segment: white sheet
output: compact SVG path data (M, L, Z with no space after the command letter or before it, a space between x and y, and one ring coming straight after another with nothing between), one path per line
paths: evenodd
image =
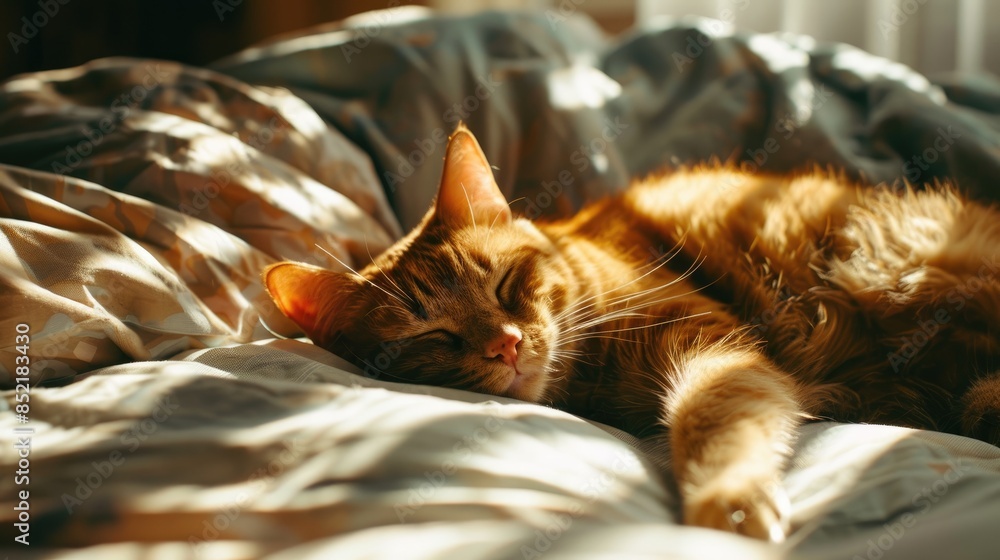
M652 465L635 448L606 430L557 410L455 390L390 384L348 373L337 358L309 344L287 340L192 352L177 361L127 364L106 369L70 386L33 391L32 512L37 540L45 527L58 544L78 546L122 542L63 553L57 557L165 558L626 558L997 558L997 522L1000 518L1000 449L965 438L880 426L816 424L805 427L785 483L792 502L794 531L790 543L775 547L733 535L677 525L671 507L675 499ZM9 528L13 477L0 477L0 514ZM0 412L0 431L6 438L15 424L12 412ZM12 446L0 447L0 465L9 473L13 467ZM0 550L20 559L24 549Z

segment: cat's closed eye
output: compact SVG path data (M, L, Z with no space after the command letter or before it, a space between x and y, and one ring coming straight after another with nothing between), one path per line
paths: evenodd
M513 291L514 285L514 272L515 268L511 267L507 271L498 284L496 291L496 298L501 307L508 311L513 311L515 300Z
M462 337L445 329L437 329L417 335L417 338L423 339L428 341L435 342L448 347L454 350L461 350L464 346L465 342Z

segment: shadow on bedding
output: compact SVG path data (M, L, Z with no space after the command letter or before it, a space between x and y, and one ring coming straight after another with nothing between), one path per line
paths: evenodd
M474 519L514 521L543 530L579 521L608 525L670 521L663 489L632 450L594 427L556 412L527 405L465 404L427 396L315 383L301 384L226 378L224 372L198 363L152 362L116 368L66 387L36 392L33 421L39 423L30 474L45 484L32 487L32 543L37 545L86 546L103 542L146 541L182 541L197 544L246 537L249 531L257 541L279 546L386 525L431 523ZM12 525L7 522L4 533L12 538Z
M997 552L995 520L1000 518L1000 448L961 436L880 425L818 423L804 426L785 484L792 500L795 531L787 544L789 558L875 560L926 558L994 558Z

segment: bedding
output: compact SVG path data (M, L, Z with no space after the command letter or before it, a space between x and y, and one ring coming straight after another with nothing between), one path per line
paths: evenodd
M619 37L604 37L588 19L559 12L483 14L454 18L408 8L377 12L275 39L203 68L147 59L104 59L71 69L17 76L0 85L0 231L0 383L4 389L0 415L0 509L4 553L12 557L343 558L996 558L1000 553L1000 448L956 436L888 427L815 423L804 426L785 481L794 533L780 546L678 524L672 483L641 451L652 443L543 407L473 393L390 383L311 345L271 303L258 278L263 266L287 258L334 268L365 263L418 221L435 192L447 133L462 119L477 133L504 192L527 216L563 214L658 169L713 159L778 172L828 165L856 179L920 185L947 176L978 198L995 201L1000 170L1000 85L993 79L929 78L844 45L819 45L805 37L732 33L722 21L656 18ZM30 359L30 407L20 409L16 388L18 355ZM15 477L26 432L29 428L30 483ZM28 531L30 547L13 540Z

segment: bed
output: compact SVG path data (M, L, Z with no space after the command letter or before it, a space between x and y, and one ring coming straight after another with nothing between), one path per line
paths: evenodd
M0 388L2 554L12 558L627 558L994 559L1000 557L1000 449L968 438L893 427L816 422L803 426L783 484L791 502L792 533L787 543L771 544L679 524L673 481L643 451L651 442L545 407L474 393L388 382L314 346L274 307L259 281L262 267L285 258L339 269L337 259L361 265L417 223L436 190L446 136L461 119L478 135L504 193L527 215L563 215L652 171L712 159L774 172L828 166L862 182L924 185L949 176L975 198L1000 199L1000 82L990 76L929 78L842 44L817 44L805 36L734 33L722 21L655 18L618 37L606 37L586 17L553 11L444 17L413 7L375 12L272 40L202 68L149 59L106 58L75 68L17 76L0 85Z

